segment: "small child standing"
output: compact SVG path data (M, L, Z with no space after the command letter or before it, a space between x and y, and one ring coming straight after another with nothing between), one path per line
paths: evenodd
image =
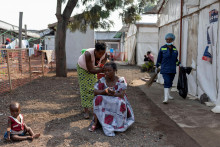
M38 133L39 134L34 134L34 133L30 127L26 127L28 126L24 123L23 115L21 114L20 113L20 104L16 102L12 102L10 105L10 110L11 116L9 116L8 120L8 124L7 131L4 136L5 139L10 140L20 141L29 139L32 140L35 138L37 138L41 135ZM30 136L25 136L28 131L29 135Z

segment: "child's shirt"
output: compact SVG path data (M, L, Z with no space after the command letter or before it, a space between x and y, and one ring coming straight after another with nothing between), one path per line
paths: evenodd
M9 116L9 117L11 121L11 134L22 134L24 130L24 125L23 116L24 115L20 114L19 113L20 121L19 123L18 119L13 117L14 116Z

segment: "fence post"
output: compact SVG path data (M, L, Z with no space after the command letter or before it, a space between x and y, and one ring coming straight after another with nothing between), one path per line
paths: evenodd
M10 90L12 90L12 86L11 77L10 70L9 57L9 51L7 49L7 64L8 74L9 80Z
M23 12L19 12L19 48L22 48L22 24ZM22 74L22 51L20 50L18 54L18 57L19 61L18 59L19 65L19 69L21 72Z
M42 73L44 77L44 52L41 51L42 55L41 53L42 57Z
M31 58L29 56L29 66L30 78L30 82L32 80L31 77L32 77L31 64Z

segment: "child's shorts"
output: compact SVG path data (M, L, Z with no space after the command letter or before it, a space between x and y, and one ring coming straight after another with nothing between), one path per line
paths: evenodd
M24 130L22 134L16 134L19 136L25 136L26 135L26 131ZM7 139L8 138L8 134L9 133L5 132L4 137L4 139ZM13 137L11 136L15 134L10 134L10 137ZM11 132L11 131L10 130L10 132Z

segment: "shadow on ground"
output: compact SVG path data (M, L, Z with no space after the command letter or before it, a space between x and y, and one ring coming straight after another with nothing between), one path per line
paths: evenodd
M37 79L30 83L18 88L12 92L1 97L0 111L3 115L0 116L0 126L1 124L0 132L4 132L6 130L7 118L9 115L8 106L11 101L18 101L21 105L21 110L24 115L25 122L36 132L40 132L42 137L32 142L25 141L13 143L6 143L1 140L0 143L1 146L9 146L13 145L20 146L142 146L155 147L176 146L180 147L191 146L195 147L199 145L189 137L152 102L146 96L138 87L128 86L127 94L135 115L135 122L125 133L116 133L116 137L106 137L101 128L92 133L88 131L88 126L90 125L91 119L87 120L84 119L82 114L83 112L80 104L79 85L78 87L77 75L75 71L70 71L67 78L62 78L54 77L54 74L50 74L45 77ZM122 68L119 66L118 74L121 75L126 76L128 83L137 78L144 75L144 73L140 73L138 69L132 66L133 67L126 66Z

